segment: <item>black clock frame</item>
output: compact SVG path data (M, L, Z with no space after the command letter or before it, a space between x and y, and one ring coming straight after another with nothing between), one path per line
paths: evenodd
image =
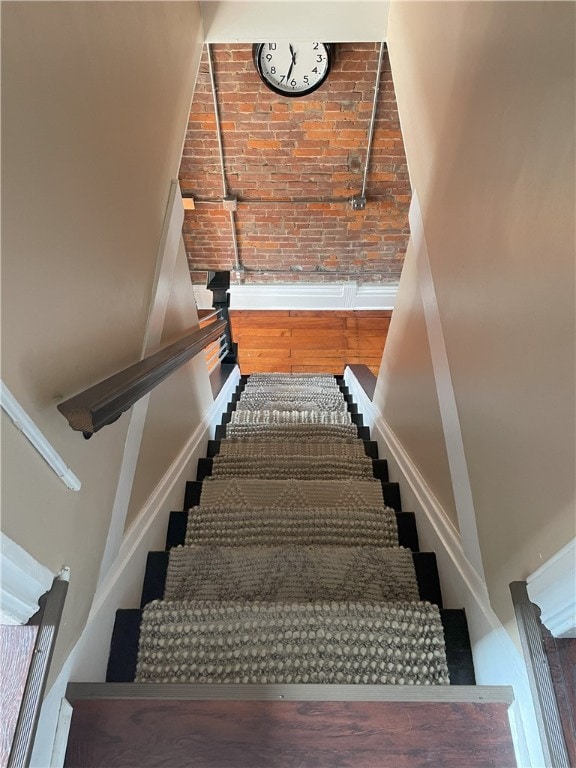
M276 94L290 98L302 97L314 92L320 88L326 80L330 72L333 63L334 43L321 43L325 49L327 57L327 64L326 71L322 78L308 89L296 92L289 92L281 89L272 84L265 76L262 71L260 58L260 54L263 48L268 43L254 43L252 50L254 64L260 78L265 85Z

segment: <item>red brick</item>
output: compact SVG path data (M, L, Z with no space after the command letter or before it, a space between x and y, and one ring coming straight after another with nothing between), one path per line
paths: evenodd
M360 188L373 95L379 44L339 44L333 72L324 86L308 98L290 99L276 95L262 85L251 62L250 44L214 45L213 50L224 141L228 185L241 200L236 216L239 249L244 263L262 270L286 269L289 265L300 265L305 269L271 277L281 281L315 280L321 282L340 279L333 270L362 272L362 280L398 279L409 234L407 215L410 198L410 188L393 89L386 60L382 75L373 150L368 178L368 205L365 211L353 212L347 199ZM200 206L185 217L184 238L194 279L203 282L206 269L230 269L233 259L229 214L221 208L222 189L207 61L203 60L193 104L180 171L181 187L198 197L216 198L218 202ZM345 198L341 204L248 203L249 199L337 197ZM360 168L353 173L348 169L351 155L360 158ZM247 276L252 283L265 279L258 272ZM317 266L324 265L333 273L315 272Z

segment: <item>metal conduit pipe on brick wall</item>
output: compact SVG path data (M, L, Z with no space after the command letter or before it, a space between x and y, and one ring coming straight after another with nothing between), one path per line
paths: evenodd
M206 46L210 75L214 106L215 122L215 127L218 144L222 176L223 198L225 201L229 196L226 175L224 154L217 96L217 92L213 65L210 44L206 42ZM232 240L234 257L234 269L239 272L242 269L239 257L238 244L236 233L236 223L233 209L228 209L229 213Z
M371 43L337 44L333 69L321 89L304 98L285 98L266 89L253 66L251 44L211 45L212 64L216 87L213 91L207 50L200 71L190 117L180 172L182 194L194 197L197 208L186 212L184 235L193 282L204 283L206 270L230 269L234 263L241 266L244 281L272 282L317 280L336 281L359 278L368 282L398 282L409 235L408 214L411 192L386 47ZM365 210L352 210L349 200L363 188L364 175L369 195ZM236 198L237 210L232 212L223 208L220 177L225 178L224 197ZM220 162L216 125L221 129L222 158ZM236 242L229 236L232 216Z

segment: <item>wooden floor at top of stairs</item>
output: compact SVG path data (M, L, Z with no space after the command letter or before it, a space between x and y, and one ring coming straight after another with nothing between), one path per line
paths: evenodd
M342 374L346 364L366 364L374 374L378 372L391 317L391 310L349 310L327 311L287 310L230 310L233 338L238 344L241 370L243 374L272 371L291 373L331 373Z

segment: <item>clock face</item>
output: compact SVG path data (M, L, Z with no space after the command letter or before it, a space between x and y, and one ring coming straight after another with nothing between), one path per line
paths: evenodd
M254 59L257 70L264 83L275 92L285 96L303 96L317 89L324 81L329 73L331 62L331 50L329 44L317 42L296 43L280 42L269 42L254 45Z

